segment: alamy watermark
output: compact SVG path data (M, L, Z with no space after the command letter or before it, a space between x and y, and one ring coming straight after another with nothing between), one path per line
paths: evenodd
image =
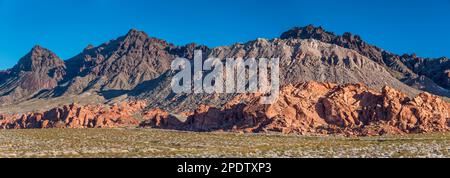
M250 58L245 60L241 58L229 58L225 60L217 58L209 58L203 61L203 54L201 50L196 50L194 53L194 58L193 62L184 58L177 58L172 62L171 67L172 71L177 71L177 73L172 79L171 85L173 92L178 94L187 93L197 93L195 94L206 93L210 94L217 93L226 93L230 94L235 93L260 93L264 96L261 97L261 104L272 104L278 99L280 83L279 78L279 58L265 59L267 58L261 58L257 60L254 58Z

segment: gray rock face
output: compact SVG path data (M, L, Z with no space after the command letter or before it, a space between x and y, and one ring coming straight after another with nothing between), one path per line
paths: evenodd
M229 58L236 58L241 57L245 59L252 58L280 58L282 79L283 84L303 82L312 80L321 82L346 83L364 83L372 88L380 89L386 85L394 86L409 94L417 93L409 87L401 83L395 78L391 76L388 70L366 57L353 50L311 39L307 40L295 39L278 39L270 40L260 39L241 45L234 45L230 47L223 47L212 49L212 52L207 56L212 57L218 57L222 59Z
M315 39L326 43L335 44L342 47L354 50L383 66L394 76L398 79L408 84L414 83L410 86L438 95L450 97L450 80L447 72L450 70L450 62L447 58L431 59L420 58L414 55L404 55L400 56L386 51L376 46L371 45L362 40L360 36L349 33L345 33L341 36L333 34L335 33L325 31L322 27L315 27L311 25L305 27L295 27L281 35L281 39Z
M353 50L311 39L306 40L298 39L277 39L271 40L260 39L244 44L237 44L227 47L220 47L211 49L205 54L203 58L214 57L222 59L231 58L242 58L246 59L251 58L280 58L281 81L283 85L288 84L310 81L329 82L342 84L353 83L363 83L371 88L380 90L385 86L390 86L398 89L406 93L411 96L414 96L420 92L401 82L394 77L382 66ZM152 107L167 108L171 110L182 111L195 108L202 104L218 106L223 104L234 96L225 94L207 95L198 94L178 95L171 92L170 83L172 73L168 72L157 80L152 81L150 85L148 85L134 91L130 96L134 96L140 99L149 99Z

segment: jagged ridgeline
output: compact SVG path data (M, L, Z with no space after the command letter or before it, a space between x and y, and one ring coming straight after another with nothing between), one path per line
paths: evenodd
M211 57L224 59L229 58L280 58L281 81L283 85L292 84L308 81L331 82L339 84L356 83L362 83L376 90L380 90L385 86L392 87L413 97L422 91L445 97L450 96L450 63L447 58L431 59L418 57L414 55L399 55L388 52L363 41L361 37L347 33L341 36L327 31L320 27L308 26L294 28L282 34L280 38L270 39L259 39L241 44L212 48L202 45L190 44L183 46L176 46L160 39L149 37L146 33L136 30L130 30L126 35L110 41L96 47L90 45L79 54L72 58L63 60L49 50L39 46L34 47L31 52L20 59L17 65L10 69L0 72L0 112L13 111L26 111L40 109L45 106L49 107L76 102L82 103L87 99L91 102L101 103L125 100L144 99L149 100L149 107L156 107L181 111L197 108L199 104L209 104L221 106L234 96L228 95L178 95L171 92L170 81L174 74L170 70L170 64L177 57L193 59L194 50L202 50L205 58Z

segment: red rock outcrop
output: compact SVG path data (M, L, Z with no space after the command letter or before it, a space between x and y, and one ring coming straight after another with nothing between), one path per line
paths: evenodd
M142 115L145 120L138 125L141 127L161 128L170 129L180 129L180 127L183 123L175 117L166 111L159 109L154 109L147 111Z
M282 88L278 99L275 103L268 105L259 104L261 94L247 94L239 95L229 102L221 109L212 106L202 105L194 111L175 115L161 109L154 109L143 112L146 105L144 101L130 102L125 102L108 106L97 105L81 106L74 104L57 108L41 113L30 113L19 115L0 115L0 128L7 129L46 128L104 128L134 126L192 131L214 131L259 132L274 132L304 134L340 134L350 136L362 136L373 135L442 132L449 131L450 117L450 104L438 97L427 93L422 93L412 99L391 87L384 87L381 92L373 90L362 84L356 84L338 85L330 83L308 82L295 85L288 85ZM187 118L183 122L178 117ZM143 117L144 121L140 122Z
M412 99L400 92L389 87L384 87L381 93L370 89L362 84L337 85L329 83L308 82L295 85L289 85L283 88L276 103L269 105L260 105L258 95L241 95L221 109L203 105L196 110L184 123L174 122L170 124L155 124L150 127L177 129L195 131L220 131L259 132L275 132L305 134L342 134L352 136L416 133L441 132L449 130L450 114L450 105L438 97L427 93L423 93Z
M135 126L139 124L139 118L135 118L134 115L146 107L145 101L136 101L129 103L125 102L108 106L97 105L79 106L76 104L55 108L45 112L32 113L28 113L20 115L0 115L0 129L20 129L43 128L106 128L121 127L133 125Z

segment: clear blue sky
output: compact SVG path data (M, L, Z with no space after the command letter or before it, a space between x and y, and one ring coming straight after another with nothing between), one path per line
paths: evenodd
M385 49L401 54L414 52L421 56L430 57L450 56L450 0L306 0L168 0L13 0L0 0L0 70L11 67L36 44L49 48L62 58L67 59L77 54L89 44L97 45L125 34L129 29L134 28L145 31L151 36L161 38L178 45L194 42L211 46L227 45L236 42L245 42L259 37L270 38L278 37L283 32L294 26L302 26L310 24L321 25L328 30L341 34L347 31L361 35L364 39Z

